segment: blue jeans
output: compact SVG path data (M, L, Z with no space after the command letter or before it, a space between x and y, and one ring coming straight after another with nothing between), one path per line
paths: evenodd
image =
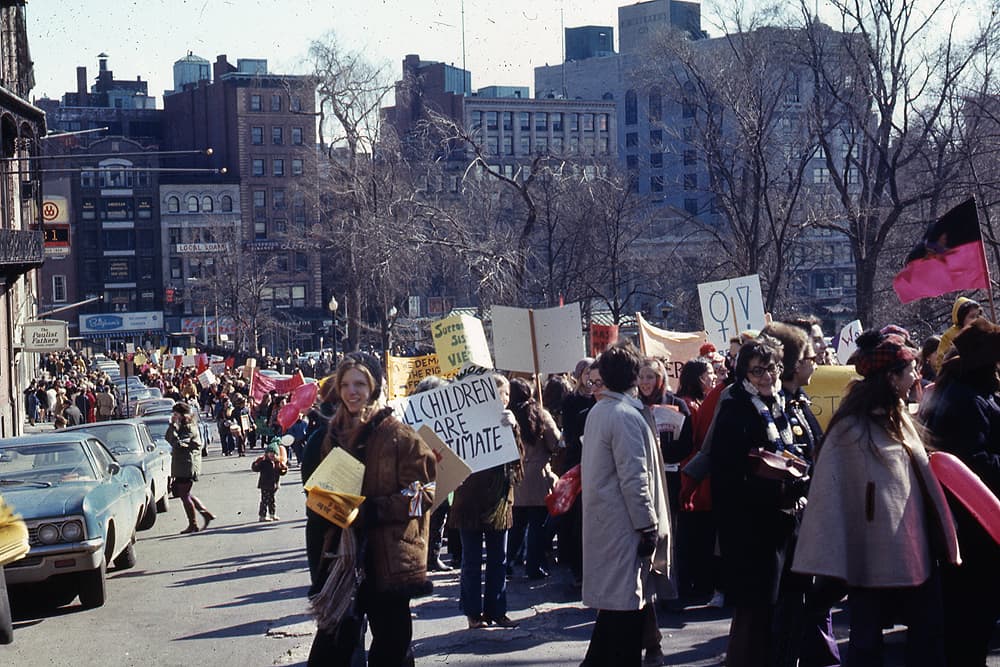
M462 529L460 533L462 548L462 559L460 579L460 608L467 617L481 617L499 618L507 614L506 585L506 555L507 531L490 529L472 530ZM486 559L485 594L482 588L482 547L485 539Z

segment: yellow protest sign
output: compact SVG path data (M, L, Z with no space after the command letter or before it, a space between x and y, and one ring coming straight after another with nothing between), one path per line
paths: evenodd
M387 385L386 389L389 400L411 394L422 379L432 375L441 375L440 365L436 354L431 354L414 357L399 357L387 354L386 372L387 376Z
M136 353L133 360L136 365L142 365L146 364L148 360L145 354L141 353Z
M304 488L308 493L306 507L344 529L356 518L360 506L365 498L360 495L363 481L365 468L363 464L341 448L337 447L328 454L305 483Z
M441 372L447 374L459 370L468 363L485 368L493 368L492 358L481 321L474 317L458 314L431 323L431 332L438 358Z
M819 423L825 431L845 392L848 384L854 379L859 377L853 366L817 366L809 384L804 388L811 400L811 408Z

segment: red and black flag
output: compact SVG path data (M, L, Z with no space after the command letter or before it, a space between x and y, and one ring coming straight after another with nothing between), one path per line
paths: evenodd
M903 304L919 299L938 296L953 291L989 288L989 275L979 223L975 199L971 198L952 209L939 219L931 224L923 238L908 255L904 267L894 279L892 286Z

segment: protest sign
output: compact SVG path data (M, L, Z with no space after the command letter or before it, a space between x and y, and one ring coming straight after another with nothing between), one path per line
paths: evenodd
M398 417L415 429L425 425L432 429L474 472L490 468L520 458L511 427L501 424L503 407L493 378L489 374L470 376L435 389L390 401Z
M439 438L429 426L423 425L418 430L418 435L433 452L436 459L435 495L433 504L429 511L432 512L445 501L450 493L458 488L471 473L469 466L450 449L443 440Z
M307 493L307 507L344 529L356 518L360 506L364 499L361 493L365 468L363 464L340 447L334 447L305 483L304 488Z
M497 367L505 370L546 374L572 371L579 360L585 356L585 350L579 302L563 306L538 310L516 308L501 306L491 306L493 329L493 341Z
M836 410L851 380L859 377L853 366L817 366L808 386L804 387L811 400L811 408L819 423L825 431L833 414Z
M431 331L441 372L447 374L461 369L465 364L472 364L485 368L493 368L493 362L481 320L467 315L453 315L431 324Z
M596 357L618 341L619 333L619 329L617 325L603 325L591 323L590 328L590 337L591 341L590 348L590 356Z
M676 389L682 368L686 362L699 356L700 348L707 340L705 332L678 332L661 329L646 322L640 313L636 313L636 318L638 323L640 346L645 355L665 359L664 364L666 369L668 388L672 391Z
M431 354L414 357L399 357L387 354L386 372L387 378L386 388L387 396L389 400L411 394L422 379L432 375L441 375L440 365L436 354Z
M856 339L863 332L861 321L857 319L845 325L841 330L835 342L835 347L838 360L841 365L846 364L848 360L857 348Z
M704 325L709 339L720 350L728 349L730 338L738 336L741 331L763 329L766 323L759 276L754 274L720 281L699 284L698 288Z
M197 376L198 381L200 385L204 388L208 388L213 384L217 382L217 378L211 369L204 371Z

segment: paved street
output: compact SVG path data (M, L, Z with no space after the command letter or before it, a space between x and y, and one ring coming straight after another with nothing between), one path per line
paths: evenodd
M304 665L314 630L304 602L308 576L303 542L304 506L298 490L298 470L294 466L278 496L279 523L257 523L256 475L248 470L252 458L222 457L215 443L195 492L219 518L208 531L192 535L178 535L187 522L177 500L151 530L139 534L135 569L109 573L108 600L103 608L84 611L77 603L57 609L32 605L31 596L15 596L15 643L0 649L0 664L28 667L68 664L106 666L211 664L223 666ZM515 577L509 584L510 616L522 622L516 630L469 630L457 608L458 572L434 574L435 595L413 602L417 664L576 666L585 652L595 614L581 605L566 573L558 570L543 583ZM700 607L659 618L667 664L703 667L720 664L729 623L726 612ZM890 665L901 665L900 641L904 633L898 628L890 637ZM846 636L845 614L839 610L835 617L840 636ZM988 663L1000 666L1000 656Z

